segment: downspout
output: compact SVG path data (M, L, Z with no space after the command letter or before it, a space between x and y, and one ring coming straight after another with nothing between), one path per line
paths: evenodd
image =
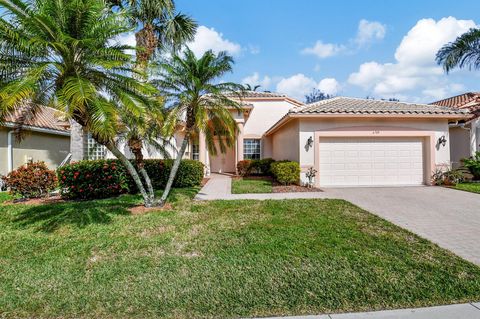
M12 130L7 133L7 172L10 173L13 169L13 135L15 131L13 130Z

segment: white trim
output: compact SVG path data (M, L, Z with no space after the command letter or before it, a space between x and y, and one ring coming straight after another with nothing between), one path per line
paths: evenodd
M70 136L70 132L68 131L61 131L52 129L36 127L28 125L23 125L22 128L27 130L42 133L53 134L65 136ZM15 124L11 123L4 123L3 127L4 126L10 128L15 128L16 126Z
M13 135L15 131L13 130L12 130L7 133L7 172L10 173L13 169Z

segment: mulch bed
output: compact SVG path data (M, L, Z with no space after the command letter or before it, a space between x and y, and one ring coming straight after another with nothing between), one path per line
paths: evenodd
M3 204L7 205L12 204L34 205L49 204L71 202L71 200L66 200L61 198L61 196L57 195L55 196L51 196L44 198L19 199L17 199L6 201Z
M211 178L203 178L201 183L201 187L205 186L205 185L209 180Z
M311 188L303 186L297 185L283 185L275 182L273 183L272 192L275 193L284 193L305 192L323 192L321 189L317 188Z

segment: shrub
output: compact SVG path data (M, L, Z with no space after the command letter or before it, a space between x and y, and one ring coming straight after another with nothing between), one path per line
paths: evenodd
M116 160L100 160L88 161L84 161L76 162L62 167L57 170L58 178L61 191L62 197L73 199L94 199L111 197L126 193L130 190L130 186L133 181L124 167Z
M264 158L266 159L252 160L251 163L251 173L253 173L261 175L271 176L271 164L276 161L271 158Z
M274 162L271 166L271 170L275 179L280 183L285 185L294 183L298 183L300 176L300 166L298 162L290 161L281 161L279 162Z
M82 161L66 165L57 171L60 184L62 188L62 196L71 199L91 199L113 197L127 192L134 193L139 192L131 176L121 162L117 160L97 160L95 161ZM172 187L180 188L197 186L201 184L204 174L204 167L202 163L192 160L182 160ZM164 188L168 179L173 164L173 160L150 159L144 161L144 167L150 178L154 189L160 189Z
M199 186L203 180L204 174L204 166L200 161L184 159L180 163L178 171L173 183L173 187L178 188L183 188L188 187ZM171 169L173 165L173 160L163 160L163 172L162 176L164 177L163 181L162 188L166 185ZM150 171L146 170L149 174L150 177ZM151 175L156 178L155 174Z
M44 162L33 162L22 166L11 172L6 176L3 179L6 185L10 190L11 194L15 195L19 195L25 198L35 198L45 196L47 196L50 191L54 190L57 184L56 176L54 171L48 169Z
M449 167L444 167L442 168L436 168L433 173L432 176L432 182L436 185L445 185L450 186L455 185L463 181L464 179L464 175L462 171L463 170L456 169L452 169Z
M477 151L474 156L462 160L464 167L469 170L469 172L473 175L473 179L478 180L480 180L480 151Z
M251 172L252 166L251 168L252 161L250 160L242 160L237 163L237 171L240 176L248 176Z

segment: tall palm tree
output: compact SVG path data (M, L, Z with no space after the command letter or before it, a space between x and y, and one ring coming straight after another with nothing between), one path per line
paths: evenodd
M437 63L443 66L444 69L447 73L457 67L461 68L480 69L480 29L474 28L460 36L454 41L445 45L437 52L436 59Z
M132 57L124 51L132 48L114 43L114 39L131 29L126 20L125 12L112 12L102 0L0 0L0 6L4 8L7 14L0 19L0 112L0 117L19 108L28 110L38 105L51 105L65 112L68 117L78 123L101 144L106 146L125 166L135 181L144 199L146 207L151 205L151 200L147 193L135 168L118 149L115 143L115 138L119 129L120 111L140 118L152 100L151 96L158 91L152 86L138 81L134 75Z
M160 78L155 81L166 100L170 111L164 128L171 133L181 120L185 127L183 140L177 156L172 167L168 181L159 203L161 206L165 203L175 178L180 163L192 135L201 131L205 134L207 146L210 153L214 155L217 153L216 137L218 137L218 146L221 152L226 152L227 147L231 147L235 141L236 123L228 107L232 107L241 110L241 106L237 100L241 98L244 87L242 85L230 82L216 83L216 81L227 73L232 71L233 59L224 52L216 54L211 51L205 52L202 57L197 59L193 52L187 48L182 56L174 55L172 59L160 65ZM238 98L232 101L232 96Z
M136 68L142 72L142 74L147 74L148 64L154 58L155 54L167 51L172 51L174 52L187 42L193 40L197 26L196 22L191 18L181 13L176 12L175 4L173 0L108 0L109 4L126 10L128 14L130 24L136 30L135 34L136 42ZM136 161L139 171L143 177L152 198L154 197L152 184L147 172L143 167L143 156L142 151L144 147L143 139L138 133L142 132L146 133L149 132L149 145L154 147L159 146L158 151L163 152L165 148L161 146L166 142L160 135L151 132L160 132L152 125L152 121L145 121L141 118L130 117L127 121L131 123L128 136L127 144ZM161 127L162 123L158 122L158 116L151 113L150 119L155 119L155 124ZM151 137L158 135L158 139L163 143L158 143L158 140ZM132 123L132 119L137 119L137 123Z
M261 86L262 85L257 85L245 84L244 87L246 91L254 91L254 92L258 90Z
M175 51L187 42L193 40L194 36L196 32L197 24L192 18L176 11L174 0L108 0L111 5L120 7L128 11L128 16L133 27L137 30L135 34L137 51L136 56L138 67L145 68L156 52L163 52L167 49Z

